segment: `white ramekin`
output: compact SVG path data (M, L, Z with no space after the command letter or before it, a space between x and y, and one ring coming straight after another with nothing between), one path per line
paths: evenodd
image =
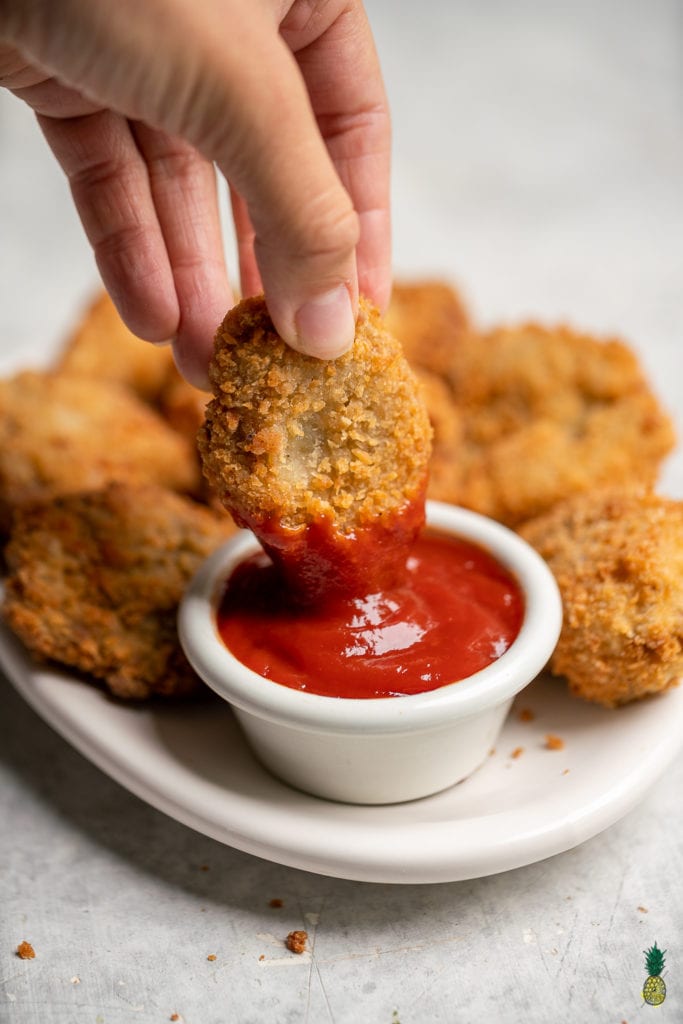
M470 677L429 692L393 698L363 699L336 698L299 691L261 677L235 658L220 639L216 624L216 610L227 578L239 562L260 549L253 535L245 530L229 540L202 565L186 591L179 610L179 636L189 662L210 687L230 703L255 754L272 773L297 788L328 799L359 804L395 803L433 794L465 778L482 763L493 746L514 696L540 673L555 647L561 627L561 601L555 580L542 558L516 534L490 519L448 504L427 502L427 525L443 533L461 537L485 548L513 574L524 592L525 612L521 630L509 649L496 661Z

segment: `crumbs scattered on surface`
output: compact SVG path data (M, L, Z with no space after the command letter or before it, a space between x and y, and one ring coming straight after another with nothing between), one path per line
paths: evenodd
M176 1022L181 1020L180 1016L178 1013L174 1013L169 1017L170 1021Z
M73 976L70 980L70 982L74 985L78 985L82 982L81 981L80 977L76 976Z
M496 751L496 749L497 748L493 747L489 750L489 756L491 756L495 755Z
M569 768L565 768L562 772L561 774L564 775L566 775L570 773L570 769Z
M16 950L16 955L23 960L35 958L36 955L33 947L30 942L23 940L18 946Z
M294 930L288 934L286 941L286 946L292 953L301 954L305 951L308 938L308 933L303 930Z
M208 872L210 869L208 864L201 864L199 870L203 872Z
M278 909L284 907L284 901L279 898L274 898L269 901L269 906L272 908L276 908Z
M216 961L217 957L216 954L210 954L207 956L207 960L211 962Z
M260 960L258 961L264 961L265 959L265 955L263 954L261 954L258 959Z
M532 722L535 718L535 713L529 708L524 708L520 710L518 717L520 721L525 722Z
M510 755L511 758L516 759L520 757L524 753L524 748L520 746L515 748Z
M546 735L545 740L545 747L549 750L560 750L564 749L565 744L562 738L554 734L551 733Z
M637 910L641 913L647 914L649 909L643 906L639 906L638 905Z

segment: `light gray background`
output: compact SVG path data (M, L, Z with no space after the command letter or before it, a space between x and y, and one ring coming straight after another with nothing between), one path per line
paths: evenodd
M425 887L368 885L328 879L267 863L219 845L165 818L107 779L45 726L4 681L0 681L0 1023L9 1024L158 1024L177 1012L187 1024L325 1024L422 1024L426 1022L593 1022L680 1021L683 1014L683 822L680 809L683 763L680 759L639 810L582 847L537 865L479 881ZM625 336L638 350L662 399L682 426L683 242L682 5L674 0L530 3L370 0L368 5L385 71L395 126L395 263L405 275L431 271L459 281L481 323L531 316ZM4 366L41 362L56 347L96 283L96 274L62 180L29 115L15 99L0 95L0 353ZM655 940L668 949L667 1001L657 1010L642 1004L642 950ZM286 955L280 941L292 928L306 928L314 941L313 956ZM661 482L664 492L683 497L683 461L671 458ZM22 963L12 952L23 937L35 943L37 960ZM271 897L284 899L280 911L267 906Z

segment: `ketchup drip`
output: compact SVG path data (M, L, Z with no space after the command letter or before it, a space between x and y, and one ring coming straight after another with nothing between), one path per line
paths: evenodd
M238 659L258 674L287 686L329 696L352 698L388 697L423 692L468 677L500 657L518 634L524 614L523 594L514 578L485 550L466 541L428 532L395 550L392 562L382 550L380 559L374 559L370 530L358 550L358 538L349 541L351 580L358 585L364 556L366 587L362 590L326 586L333 563L322 559L320 573L312 575L317 599L303 604L294 598L286 572L263 552L241 563L229 578L217 615L217 626L224 643ZM312 548L327 553L327 544L316 541Z
M292 528L286 526L275 516L252 521L241 516L240 523L252 530L275 565L289 593L289 599L300 604L308 604L325 600L332 594L359 595L393 586L404 576L406 561L425 520L424 485L420 491L396 510L375 516L367 523L359 523L352 532L342 533L333 524L331 519L321 517L302 527Z

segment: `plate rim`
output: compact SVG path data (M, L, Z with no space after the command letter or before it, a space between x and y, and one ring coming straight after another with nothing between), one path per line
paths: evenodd
M452 856L443 855L449 839L454 841L459 820L394 824L388 829L382 825L382 807L357 808L352 805L338 805L291 789L258 766L271 781L306 809L346 808L380 820L376 828L362 822L363 843L356 845L360 824L336 819L318 831L312 851L305 842L294 843L281 836L265 835L274 814L263 814L260 829L240 805L245 800L232 792L232 821L229 825L169 794L168 787L136 770L123 755L116 757L78 724L78 715L69 714L59 696L59 687L50 688L50 679L85 687L84 694L107 701L106 695L66 672L34 664L25 649L4 623L0 623L0 662L11 684L33 710L68 743L108 776L154 808L190 828L242 852L293 868L352 881L391 884L428 884L464 881L520 868L570 850L608 828L639 803L683 747L683 730L671 729L636 765L583 811L566 815L563 822L551 821L512 835L505 833L482 849L478 846ZM400 839L410 832L440 840L431 848L423 841L418 862L411 861ZM683 725L683 686L662 697L672 697ZM489 816L501 825L516 812L509 810ZM191 780L191 769L179 766ZM296 835L296 828L290 828L285 835ZM390 834L394 842L380 842ZM291 819L291 806L285 814Z

